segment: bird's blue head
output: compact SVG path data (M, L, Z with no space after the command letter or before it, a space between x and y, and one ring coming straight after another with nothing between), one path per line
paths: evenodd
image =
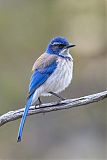
M54 38L53 38L48 45L47 50L46 48L46 53L50 54L54 54L59 55L65 53L66 53L66 51L70 48L76 46L73 44L69 43L67 39L63 37L59 36Z

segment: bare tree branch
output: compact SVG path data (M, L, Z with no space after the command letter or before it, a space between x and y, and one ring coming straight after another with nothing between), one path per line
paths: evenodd
M48 112L61 110L68 109L75 107L80 107L78 106L86 105L92 103L97 102L106 98L107 98L107 91L103 91L105 92L102 92L86 96L78 98L73 99L69 99L62 101L58 103L59 102L55 102L43 104L39 106L36 106L36 109L35 106L31 106L29 110L28 115L38 114L40 113L44 113ZM1 116L0 117L0 126L1 126L8 122L16 120L22 117L22 116L24 109L24 108L14 111L11 111Z

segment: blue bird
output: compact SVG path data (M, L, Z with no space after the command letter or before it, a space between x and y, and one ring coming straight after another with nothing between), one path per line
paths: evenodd
M22 137L22 134L26 118L30 106L35 104L36 100L37 101L38 99L41 104L40 96L48 96L53 95L58 97L62 100L64 99L57 94L58 93L64 90L70 83L72 79L73 65L73 59L69 52L69 48L74 47L75 45L68 42L68 40L63 37L59 36L57 37L56 37L50 41L46 49L45 53L42 54L35 62L32 69L33 73L31 77L30 83L29 86L29 93L27 101L25 107L24 111L20 124L18 134L17 142L20 142Z

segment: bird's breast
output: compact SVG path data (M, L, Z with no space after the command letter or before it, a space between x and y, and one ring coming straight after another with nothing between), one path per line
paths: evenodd
M45 95L47 95L46 93L50 91L58 93L59 92L63 91L70 83L72 79L73 65L73 60L71 59L72 60L61 58L62 57L58 57L57 62L57 68L55 70L45 83L44 82Z

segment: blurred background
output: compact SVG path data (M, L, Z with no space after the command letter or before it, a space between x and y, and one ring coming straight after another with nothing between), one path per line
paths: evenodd
M44 51L50 39L58 35L65 36L68 40L77 45L71 51L74 61L74 76L71 84L61 95L68 98L74 98L106 90L107 84L107 48L106 44L107 40L106 33L107 24L106 17L106 0L53 0L0 0L0 115L12 110L15 110L24 107L28 90L28 86L31 74L31 69L34 62ZM28 117L26 123L23 134L23 138L21 143L16 143L18 127L19 127L20 120L11 122L5 125L0 128L0 159L79 159L107 159L107 118L107 109L106 111L107 100L105 100L85 106L76 108L69 110L47 113L45 115L41 114ZM57 99L53 97L49 98L42 98L43 102L56 101Z

